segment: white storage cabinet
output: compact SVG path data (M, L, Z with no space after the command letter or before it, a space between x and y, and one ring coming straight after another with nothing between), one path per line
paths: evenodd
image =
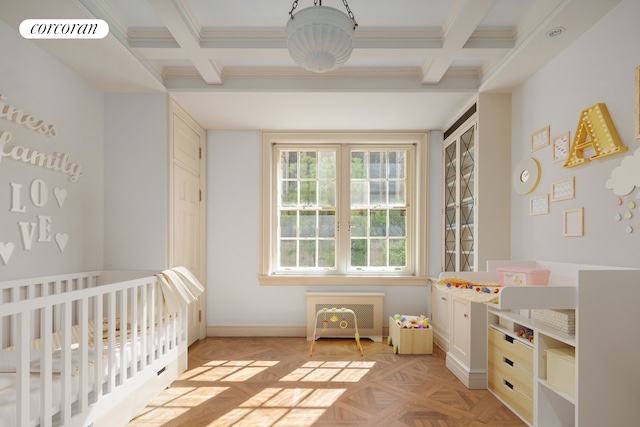
M449 344L450 316L451 298L449 294L443 291L437 286L435 286L436 280L432 280L430 293L431 311L430 323L433 328L433 342L445 352L449 351Z
M437 286L435 279L431 284L431 308L432 324L434 328L434 342L447 353L446 358L446 366L468 389L487 389L487 304L472 302L459 295L455 295L442 286ZM497 281L495 272L444 272L439 275L439 280L452 277L475 281L480 283L493 282Z
M446 359L446 365L463 383L468 389L487 389L487 383L487 308L486 304L472 302L458 297L451 297L451 304L449 349Z

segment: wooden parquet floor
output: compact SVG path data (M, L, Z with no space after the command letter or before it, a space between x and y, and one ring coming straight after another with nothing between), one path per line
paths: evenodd
M157 398L136 418L130 422L129 427L172 426L253 426L257 427L280 426L302 426L461 427L520 427L526 425L487 390L468 390L445 366L445 354L435 346L433 355L395 355L391 346L362 339L364 356L360 356L353 339L320 339L315 344L312 357L308 356L310 343L303 338L263 338L207 338L190 346L188 370Z

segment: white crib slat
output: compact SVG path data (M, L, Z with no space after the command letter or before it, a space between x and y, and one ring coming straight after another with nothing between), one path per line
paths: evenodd
M181 324L182 316L185 314L181 311L176 321L176 335L174 343L175 343L176 347L177 347L179 342L181 339L183 332L183 327L182 329Z
M124 290L120 292L120 298L121 298L119 310L120 316L120 353L119 351L120 359L120 368L118 385L122 384L126 378L127 365L126 360L126 347L127 333L129 328L128 324L127 307L128 304L127 299L128 290Z
M116 357L115 353L116 335L116 291L108 292L108 337L107 341L108 367L107 392L110 393L116 388L116 377L117 373L116 368Z
M102 343L104 326L103 323L103 305L104 301L102 295L99 295L94 298L94 331L93 335L94 347L94 362L95 366L94 373L94 385L93 390L94 398L94 402L99 400L102 396L103 392L102 381L102 373L104 372L103 363Z
M162 328L162 330L159 341L159 350L162 356L167 353L168 341L168 331L170 326L169 323L169 316L166 311L162 311L159 315L160 320L159 324Z
M157 280L150 285L148 297L149 303L149 317L150 321L149 330L149 340L148 344L149 348L148 352L149 356L149 363L152 363L157 357L154 351L154 347L156 346L156 319L155 312L156 296L156 292Z
M68 301L61 304L62 341L61 352L61 364L62 366L60 378L61 386L61 401L60 405L61 425L68 425L71 419L71 361L71 331L72 301Z
M131 291L131 299L130 303L131 309L131 330L130 343L138 343L139 323L139 317L138 308L139 298L138 300L139 292L139 287L134 287ZM137 372L138 348L138 344L130 345L131 349L130 377L133 377Z
M52 350L53 346L52 341L52 307L48 305L42 308L41 313L41 329L43 333L41 341L41 373L40 377L41 387L41 394L40 423L41 427L50 427L52 424L52 378L51 374L52 368Z
M155 322L157 326L157 331L155 347L156 354L156 358L160 358L164 354L163 349L163 341L164 333L163 335L164 327L164 318L163 316L164 310L160 309L161 310L156 310L156 315ZM162 298L160 290L156 291L156 301Z
M26 313L20 313L16 315L16 332L18 333L16 346L17 352L17 370L16 374L17 378L17 406L18 426L22 427L30 426L30 401L29 394L30 390L29 373L29 341L28 336L30 328L29 322L31 314L30 311Z
M61 315L59 306L54 306L54 323L53 328L57 331L61 329L60 320ZM53 289L54 294L58 294L62 293L62 284L60 280L57 280L53 282Z
M144 370L146 367L148 362L147 359L148 347L147 349L148 329L148 289L150 285L145 282L141 288L141 300L142 302L141 307L142 311L141 316L141 347L140 345L141 357L140 370Z
M89 371L88 346L88 322L89 302L88 298L83 298L76 301L79 305L79 347L78 351L80 352L79 381L80 379L79 390L78 403L81 413L85 413L88 407L88 400L89 390L88 379Z

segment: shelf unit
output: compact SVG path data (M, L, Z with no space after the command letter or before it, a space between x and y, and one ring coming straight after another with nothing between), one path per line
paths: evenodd
M528 418L490 383L489 389L529 425L539 427L597 427L605 425L618 426L636 425L640 415L638 400L640 393L640 364L636 363L640 347L637 339L629 334L629 326L639 324L640 316L637 306L640 299L640 269L628 269L613 267L536 261L524 262L488 262L488 271L495 271L496 267L514 266L549 269L551 273L548 286L518 286L506 287L501 290L498 303L488 306L488 327L506 336L514 337L518 329L525 327L534 330L533 355L533 417ZM547 382L547 349L575 348L575 396L570 395L555 388ZM531 318L528 310L541 308L576 309L576 334L572 335L553 329ZM494 349L489 342L489 354ZM518 342L527 343L515 337Z
M530 342L520 339L516 333L517 327L512 325L508 328L501 327L499 322L500 318L489 313L488 344L488 387L507 404L526 422L531 425L533 418L533 346Z
M532 392L524 393L517 389L518 384L510 377L505 377L503 381L493 384L489 379L489 389L529 425L534 425L534 399L538 405L538 421L536 425L545 426L557 425L566 426L574 426L575 398L559 391L546 384L546 355L545 350L550 348L575 347L575 337L551 330L547 327L513 311L500 310L490 307L488 313L489 333L490 337L492 330L504 338L510 338L512 343L520 345L529 349L532 363L528 378ZM534 331L534 344L517 336L517 332L525 327ZM525 408L517 404L529 398L529 406ZM490 338L489 343L489 354L495 351ZM537 388L539 398L535 399L532 391ZM515 387L505 389L505 383L509 386L515 384ZM520 394L526 397L518 400ZM491 362L489 368L491 379Z

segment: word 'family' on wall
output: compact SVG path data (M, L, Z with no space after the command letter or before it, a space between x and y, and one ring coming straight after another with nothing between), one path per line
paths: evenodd
M0 167L4 158L9 158L23 163L58 172L68 175L70 182L75 182L81 174L81 165L71 162L70 155L66 153L54 152L50 154L41 152L21 145L9 145L13 135L8 131L0 131ZM56 201L58 208L62 208L67 198L67 189L60 187L54 187L52 191L49 186L43 179L33 179L27 187L22 183L14 181L9 182L10 191L9 206L10 215L27 216L31 211L45 208L49 205L51 194ZM21 240L24 251L31 251L35 244L50 244L55 242L59 251L63 253L69 241L69 235L65 232L55 232L53 219L49 210L45 212L36 212L36 215L29 218L21 218L17 222L17 230L13 228ZM6 97L0 93L0 118L24 127L37 133L49 137L54 137L58 134L55 126L6 102ZM15 251L16 245L14 241L5 241L12 228L3 227L0 231L0 265L7 265Z

